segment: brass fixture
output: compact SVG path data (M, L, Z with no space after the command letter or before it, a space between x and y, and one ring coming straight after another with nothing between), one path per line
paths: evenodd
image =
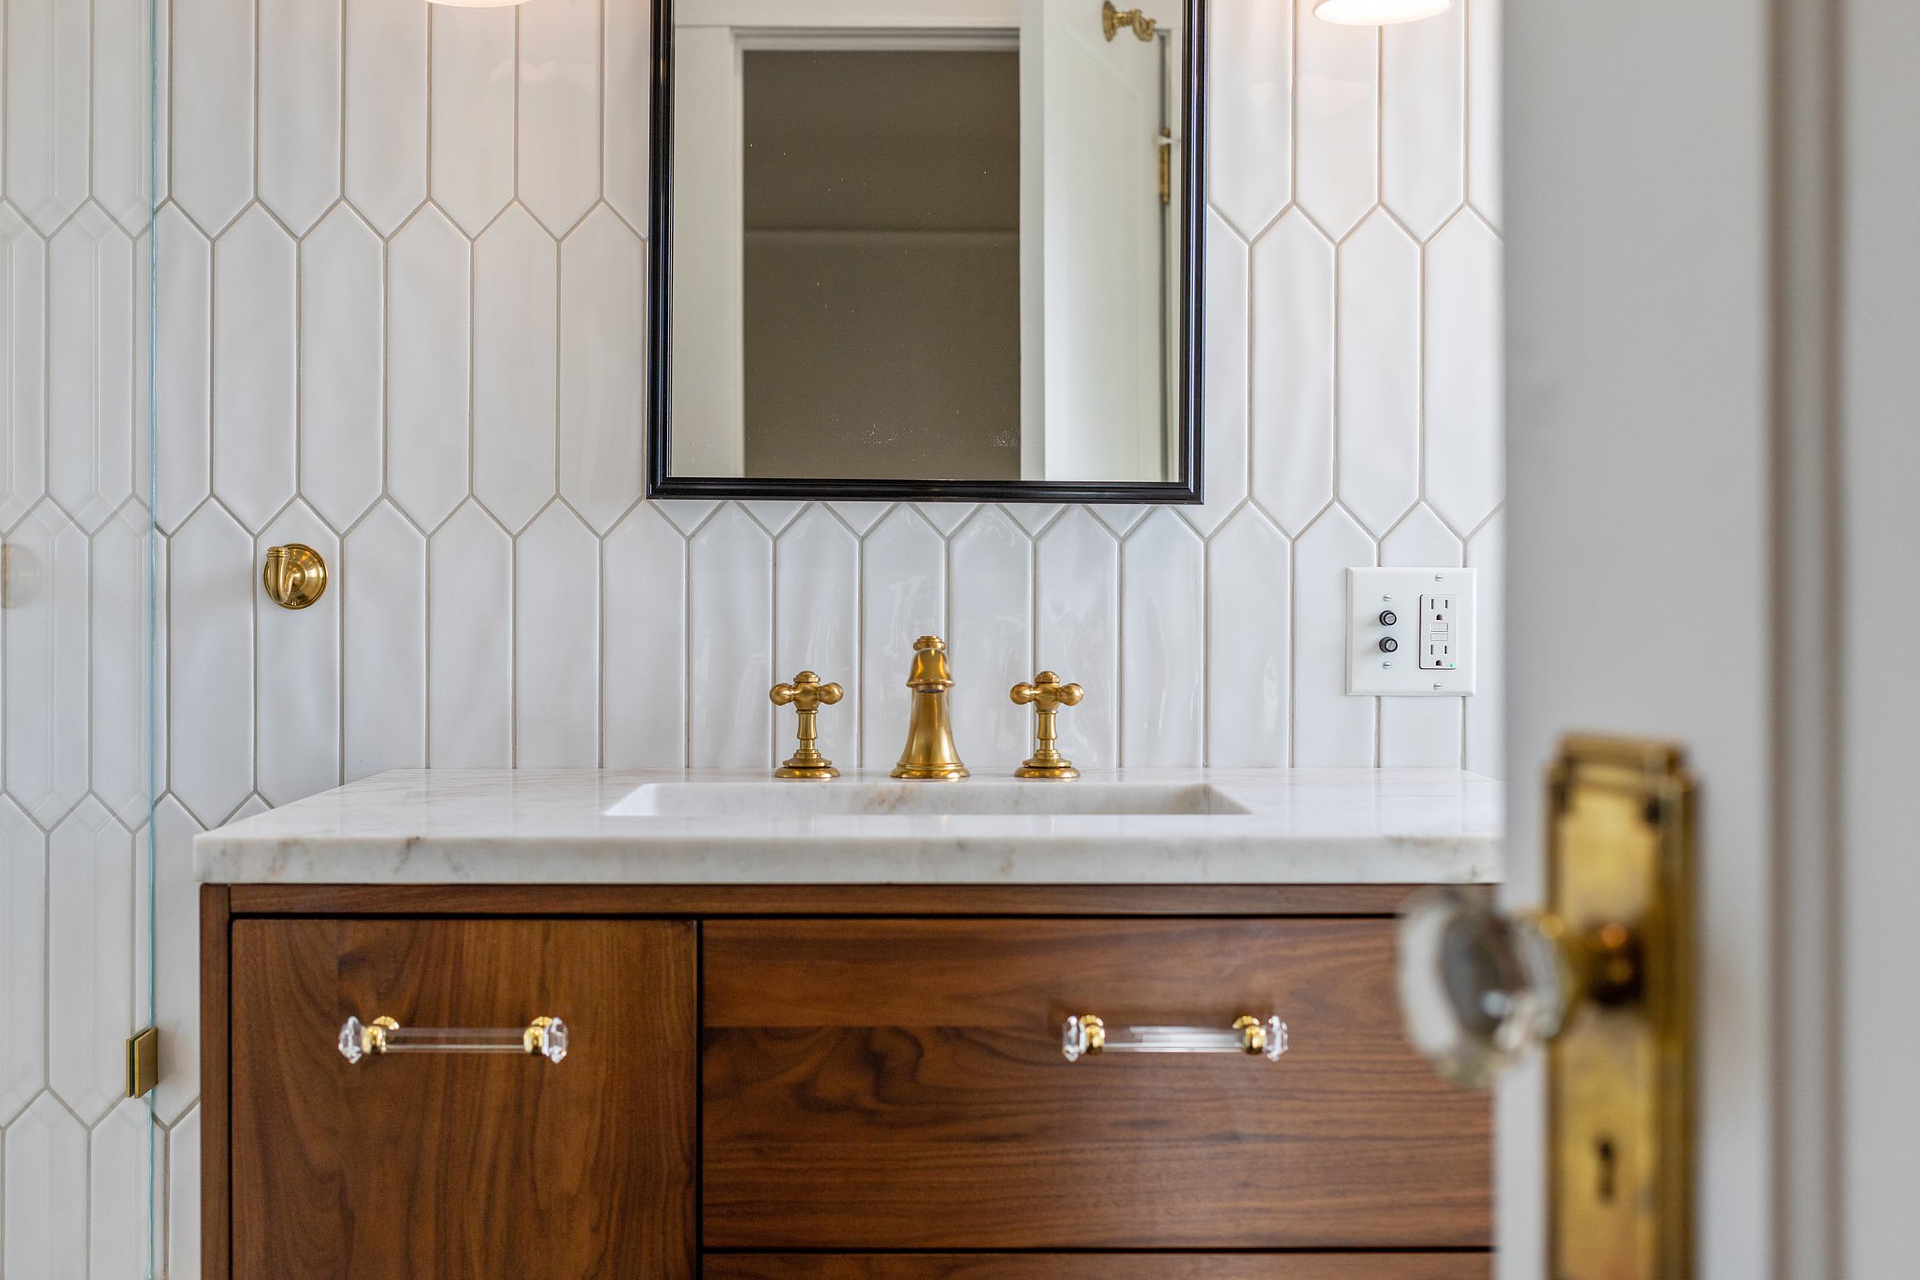
M484 1028L408 1028L386 1014L364 1023L351 1015L341 1027L336 1042L339 1053L352 1065L374 1055L421 1053L488 1053L539 1056L557 1064L568 1055L570 1032L565 1022L555 1016L536 1016L524 1027Z
M1534 1045L1548 1047L1549 1274L1564 1280L1670 1280L1691 1275L1692 901L1694 782L1677 747L1662 742L1571 736L1549 776L1548 907L1542 912L1502 915L1482 897L1456 889L1423 891L1407 904L1400 931L1400 991L1409 1036L1444 1075L1461 1083L1482 1085Z
M319 553L306 544L290 543L268 549L262 575L263 586L269 598L282 607L294 610L303 609L315 603L324 593L328 580L327 566Z
M1062 1053L1070 1063L1086 1056L1108 1053L1178 1054L1201 1053L1239 1053L1277 1061L1288 1049L1288 1026L1276 1015L1263 1019L1243 1013L1226 1030L1213 1026L1125 1026L1109 1031L1104 1020L1093 1013L1068 1017L1063 1027Z
M158 1085L158 1030L150 1025L125 1041L126 1084L125 1095L129 1099L143 1097Z
M915 653L907 684L913 693L907 741L899 762L890 774L895 778L952 780L970 776L960 759L953 739L946 691L953 685L944 639L925 635L915 641Z
M795 705L798 718L798 749L775 773L776 778L831 779L839 776L838 770L817 749L817 719L819 706L837 704L843 697L843 687L837 683L822 684L818 675L811 671L801 671L788 683L775 684L770 691L770 699L777 706Z
M1084 692L1078 684L1062 684L1057 674L1051 671L1040 671L1031 682L1017 683L1010 691L1011 701L1018 705L1034 705L1036 712L1036 751L1015 773L1019 778L1071 780L1079 776L1077 768L1057 750L1057 716L1060 708L1079 705Z
M1157 24L1156 20L1145 16L1143 10L1138 8L1123 11L1116 9L1111 0L1104 0L1102 12L1102 29L1107 41L1112 42L1121 30L1130 29L1139 41L1146 42L1153 38Z

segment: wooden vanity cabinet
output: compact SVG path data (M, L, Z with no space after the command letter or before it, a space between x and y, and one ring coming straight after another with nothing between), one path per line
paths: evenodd
M1490 1114L1485 1097L1445 1089L1404 1046L1391 996L1391 916L1407 887L1094 888L531 886L209 886L202 892L204 1280L464 1280L476 1276L748 1280L1475 1280L1490 1274ZM1085 1012L1126 1022L1226 1024L1241 1013L1286 1018L1292 1045L1277 1063L1242 1054L1062 1056L1061 1022ZM547 1013L569 1022L570 1052L559 1064L520 1054L342 1056L335 1041L343 1020L386 1014L411 1027L514 1027Z

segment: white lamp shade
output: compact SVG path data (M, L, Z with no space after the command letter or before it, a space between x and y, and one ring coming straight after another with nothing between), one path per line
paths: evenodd
M1452 0L1316 0L1314 15L1323 20L1344 25L1361 25L1384 26L1415 21L1438 15L1451 7Z

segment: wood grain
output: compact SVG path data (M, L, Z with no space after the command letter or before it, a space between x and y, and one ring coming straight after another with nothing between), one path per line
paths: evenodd
M710 922L704 930L703 1203L705 1244L712 1249L1139 1249L1483 1247L1490 1243L1490 1119L1485 1097L1449 1090L1405 1047L1391 989L1391 923L1378 920L738 920ZM1228 1025L1238 1013L1278 1013L1290 1023L1293 1049L1277 1064L1238 1055L1108 1056L1067 1064L1058 1046L1065 1015L1092 1012L1109 1020Z
M235 1275L283 1280L430 1280L512 1275L518 1280L587 1280L694 1275L695 929L679 921L361 920L236 920L232 926L232 1238ZM387 1056L350 1064L335 1049L336 1030L349 1013L367 1020L382 1012L414 1026L520 1026L539 1013L567 1020L574 1044L557 1065L527 1055Z
M230 1131L229 1030L229 916L230 892L226 885L203 885L200 894L200 956L201 1078L200 1086L201 1240L201 1280L228 1280L231 1274L229 1137Z
M800 1254L708 1255L703 1262L703 1280L1488 1280L1493 1271L1491 1253L1321 1254L1206 1254L1184 1253L1124 1254L919 1254L863 1255Z
M607 885L232 885L236 915L627 915L713 917L746 916L1169 916L1393 915L1417 885L1098 886L982 885Z

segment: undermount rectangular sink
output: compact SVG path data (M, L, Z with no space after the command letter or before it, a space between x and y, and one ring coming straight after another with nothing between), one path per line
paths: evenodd
M1198 783L1139 783L966 780L953 782L844 780L829 781L697 782L648 783L637 788L608 810L609 816L703 817L932 816L1203 815L1244 814L1249 811L1214 786Z

